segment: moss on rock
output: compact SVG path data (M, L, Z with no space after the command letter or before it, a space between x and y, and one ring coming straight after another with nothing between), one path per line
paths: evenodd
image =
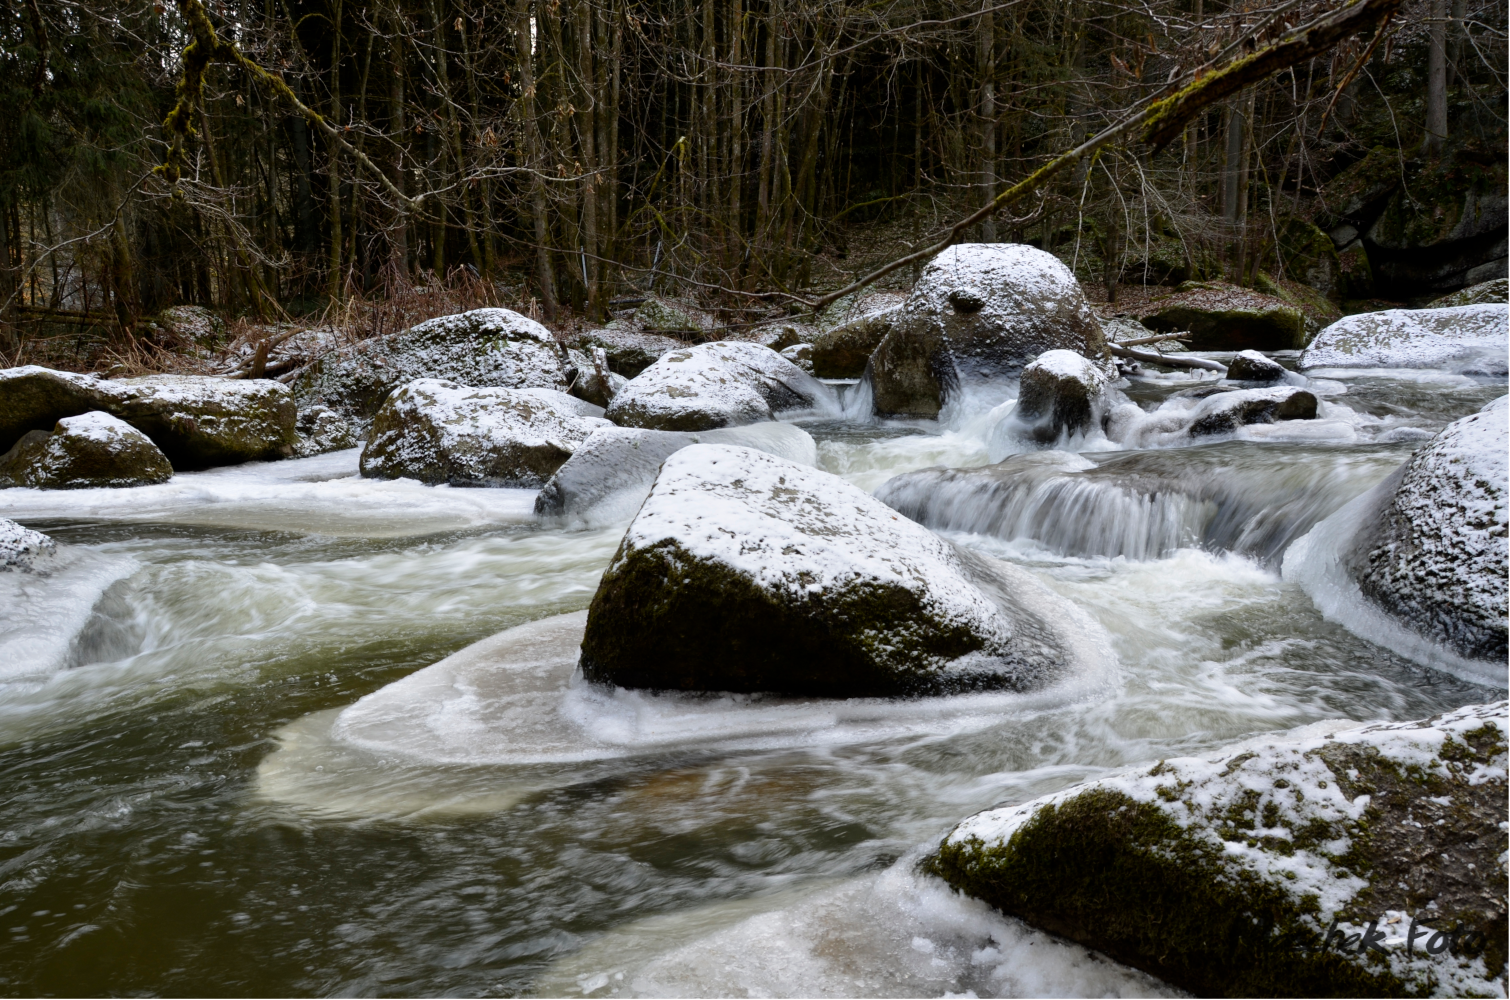
M1156 332L1189 331L1192 336L1191 346L1197 350L1235 350L1250 349L1269 351L1303 348L1307 339L1307 324L1300 308L1280 298L1218 282L1201 283L1187 282L1170 295L1152 300L1137 315L1143 324Z

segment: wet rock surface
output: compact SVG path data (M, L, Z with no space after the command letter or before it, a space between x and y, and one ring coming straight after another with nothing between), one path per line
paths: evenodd
M364 430L391 391L419 378L439 378L475 387L567 389L565 353L547 327L509 309L488 308L432 319L395 334L376 337L329 354L311 364L291 383L300 407L326 405L354 422L358 431Z
M131 487L165 482L173 476L173 466L146 435L123 421L97 410L60 420L52 432L29 431L0 460L0 485L49 489L73 489L103 487Z
M960 551L842 479L750 449L704 444L687 447L668 458L600 583L590 609L580 663L588 680L634 688L854 697L934 694L988 688L1028 690L1051 682L1070 667L1063 636L1043 613L1061 607L1025 577Z
M957 825L926 866L951 885L1037 927L1065 936L1202 996L1494 995L1506 962L1506 891L1504 877L1507 713L1504 701L1464 708L1426 721L1377 724L1324 723L1287 738L1260 738L1207 757L1182 757L1066 789L1044 798L980 813Z
M615 396L605 415L620 426L677 431L698 431L770 420L778 413L807 410L837 412L837 400L832 390L772 349L748 342L722 341L670 352L622 388Z
M947 249L927 265L906 301L894 312L891 328L875 349L867 373L873 384L876 413L884 415L934 417L950 394L974 384L1015 377L1034 359L1048 350L1070 350L1110 367L1110 357L1101 327L1080 286L1066 266L1051 254L1020 244L962 244Z
M466 387L442 380L424 379L411 382L392 394L374 419L371 434L360 458L361 475L371 478L410 478L426 483L465 486L540 487L603 420L581 414L573 405L585 405L562 393Z
M0 572L32 572L44 569L56 555L56 542L45 534L25 527L12 520L0 518Z
M33 366L0 370L0 447L9 448L28 430L50 430L61 418L99 410L121 419L147 435L179 470L289 457L296 443L294 400L286 387L271 380L230 380L201 376L155 375L119 380L106 380Z
M1452 423L1378 489L1371 516L1363 517L1348 560L1348 569L1366 596L1413 630L1467 658L1502 663L1507 655L1507 563L1510 553L1507 543L1507 455L1510 451L1510 397L1501 397L1479 412Z
M869 358L884 337L889 333L898 309L894 307L883 311L861 316L822 333L814 338L811 346L813 373L820 378L858 378L863 374Z
M1073 351L1048 351L1022 370L1016 415L1021 421L1032 425L1035 437L1041 441L1053 441L1063 435L1086 431L1097 423L1108 381L1100 367Z
M1271 383L1285 381L1288 374L1287 370L1277 362L1256 351L1245 350L1238 353L1228 364L1226 378L1233 381L1241 381Z

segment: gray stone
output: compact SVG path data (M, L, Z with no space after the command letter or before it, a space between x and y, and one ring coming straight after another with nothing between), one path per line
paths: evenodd
M1281 364L1252 349L1239 352L1229 363L1226 378L1230 380L1268 383L1285 381L1288 372Z
M1229 433L1244 425L1290 420L1315 418L1318 404L1315 395L1307 390L1291 387L1247 389L1216 393L1201 401L1193 411L1188 433L1193 437L1206 436Z
M1430 303L1429 308L1446 308L1458 306L1494 303L1504 303L1510 300L1510 278L1500 277L1479 283L1442 297Z
M783 348L779 352L782 356L806 372L813 373L813 345L805 343L800 343Z
M771 349L750 342L720 341L670 352L622 388L615 396L605 415L620 426L682 431L698 431L770 420L778 413L794 411L838 412L837 399L832 390Z
M891 328L898 309L894 307L883 311L861 316L824 332L815 337L812 344L812 372L820 378L854 378L862 376L869 358Z
M328 407L321 405L316 405L300 411L297 416L296 425L298 440L295 450L296 457L309 457L332 451L353 448L359 443L348 420Z
M1033 427L1033 436L1043 443L1050 443L1065 435L1085 432L1097 424L1108 380L1098 365L1072 351L1056 350L1045 353L1022 370L1019 397L1014 413L1018 420Z
M144 433L105 412L94 411L60 420L51 434L39 430L26 433L0 460L0 485L53 489L71 489L105 487L129 487L167 482L174 474L170 462Z
M28 529L11 520L0 518L0 572L34 572L44 570L56 557L57 546L53 539L43 533Z

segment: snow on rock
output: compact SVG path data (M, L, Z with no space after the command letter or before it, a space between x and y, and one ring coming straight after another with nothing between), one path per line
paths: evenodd
M1032 425L1034 437L1046 443L1055 441L1063 435L1085 432L1098 422L1109 380L1099 366L1073 351L1053 350L1044 353L1022 370L1018 402L1013 414L1020 421Z
M11 520L0 518L0 572L8 571L31 572L45 567L56 555L56 543L47 535L24 527Z
M871 354L891 329L900 307L899 302L881 310L862 314L818 334L812 339L811 352L812 369L815 375L825 378L849 378L862 376Z
M535 499L536 515L588 520L594 523L611 523L632 517L647 495L664 460L683 448L700 443L734 445L752 448L812 467L817 463L816 443L808 433L795 425L772 421L739 427L697 432L678 432L608 426L598 428L557 471Z
M983 688L1034 690L1064 675L1072 663L1062 600L1049 595L1024 572L968 555L836 476L747 448L697 443L668 457L610 564L590 608L581 661L586 679L631 688L751 692L847 697L935 694Z
M390 396L373 420L371 434L360 458L360 470L363 477L387 479L408 478L431 484L446 483L463 486L537 487L545 482L602 421L560 403L553 397L560 396L573 407L588 405L563 394L498 388L470 388L439 379L420 379L405 385Z
M372 338L330 354L310 365L292 382L300 407L323 404L354 420L363 429L393 389L420 378L437 378L477 387L524 388L530 387L567 390L565 353L545 326L509 309L486 308L432 319L396 334Z
M298 442L295 447L295 457L304 458L354 447L358 444L350 423L347 419L328 407L318 404L299 411L296 420Z
M606 416L618 425L673 431L699 431L771 420L778 413L796 411L838 412L837 398L831 389L770 348L749 342L720 341L669 352L625 385L613 398Z
M1284 736L1254 739L1211 756L1170 759L967 818L948 835L928 866L955 887L1035 926L1044 927L1199 995L1258 996L1505 995L1506 702L1466 707L1426 721L1375 724L1323 723Z
M288 457L298 443L295 429L296 409L288 388L272 380L229 380L204 376L153 375L119 380L107 380L34 366L0 370L0 448L9 449L27 431L51 429L60 418L99 410L125 421L151 438L178 470Z
M1285 420L1313 419L1317 416L1318 402L1314 394L1304 389L1284 387L1280 388L1245 389L1215 393L1201 400L1191 412L1191 421L1188 432L1191 437L1207 436L1228 433L1241 426Z
M1397 309L1347 316L1320 331L1300 359L1300 368L1436 368L1468 373L1505 375L1510 322L1510 306L1500 302L1418 310Z
M1238 352L1229 363L1225 378L1231 381L1241 381L1267 383L1285 382L1291 374L1282 365L1261 353L1251 349Z
M1074 351L1111 370L1111 361L1101 327L1073 273L1052 254L1020 244L961 244L945 250L928 264L904 304L893 314L890 330L877 346L867 370L874 384L875 411L887 415L935 417L946 398L960 387L1014 376L1043 352L1059 349Z
M1507 563L1510 559L1507 531L1507 455L1510 451L1510 397L1502 396L1479 412L1452 423L1378 489L1377 515L1362 519L1347 564L1364 595L1417 632L1469 658L1503 665L1507 655Z
M148 485L169 481L174 471L167 458L145 434L126 423L99 410L59 420L53 432L29 431L0 460L0 487L15 486L49 489L114 488Z

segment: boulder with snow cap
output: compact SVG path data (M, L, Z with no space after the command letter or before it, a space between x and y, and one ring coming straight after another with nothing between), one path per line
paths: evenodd
M769 421L740 427L698 432L676 432L611 426L598 427L548 481L535 500L535 514L544 517L588 518L605 522L631 517L646 497L664 460L683 448L700 443L735 445L754 449L809 466L817 465L817 445L810 434L793 424Z
M1033 426L1035 438L1050 443L1063 435L1084 432L1093 426L1109 380L1099 366L1073 351L1057 350L1045 353L1022 370L1019 397L1015 413L1020 421Z
M27 431L51 429L59 419L99 410L125 421L151 438L178 470L288 457L298 441L295 428L296 410L288 388L272 380L229 380L204 376L153 375L119 380L106 380L33 366L0 370L0 448L10 449Z
M360 459L361 475L372 478L408 478L431 484L536 488L544 483L603 420L581 415L552 397L559 395L569 404L586 405L563 394L496 388L469 388L442 380L422 379L410 383L393 393L374 418L371 433Z
M1075 642L1059 614L1075 614L1022 571L964 553L837 476L746 448L698 443L668 457L603 577L590 608L580 663L588 680L634 688L848 697L938 694L984 688L1030 690L1050 683L1068 670Z
M569 390L571 395L605 409L628 382L625 377L614 372L610 368L606 348L594 346L585 354L574 350L570 352L575 369Z
M298 440L295 450L296 457L309 457L333 451L355 447L358 443L348 420L328 407L321 405L316 405L300 411L297 416L296 425Z
M323 404L352 419L363 431L391 391L419 378L437 378L475 387L568 389L566 356L547 327L510 309L488 308L427 320L399 333L370 338L319 359L306 368L292 383L300 407Z
M1029 246L1014 244L963 244L946 249L928 264L906 301L893 313L890 329L875 349L867 369L874 388L875 410L882 415L935 417L948 397L958 390L1017 376L1027 364L1048 350L1071 350L1110 370L1110 357L1100 324L1070 270L1053 255Z
M1226 376L1227 380L1267 383L1284 382L1289 374L1282 365L1257 351L1245 350L1238 353L1228 364Z
M622 426L678 431L698 431L770 420L778 413L790 411L837 412L837 399L831 389L770 348L749 342L721 341L669 352L622 388L607 409L607 418Z
M1507 332L1510 328L1510 304L1492 303L1417 310L1395 309L1347 316L1320 331L1300 359L1300 368L1440 368L1454 371L1504 375L1506 370Z
M1320 724L1286 737L1262 737L1204 757L1175 758L969 817L953 830L925 866L959 890L1025 921L1155 975L1198 996L1504 996L1506 958L1506 702L1462 708L1426 721L1360 725L1346 722Z
M130 487L165 482L174 475L171 463L146 435L125 422L99 410L59 420L53 432L29 431L0 460L0 486L21 486L48 489L72 489L98 487Z
M1478 412L1454 422L1373 491L1344 562L1365 597L1417 633L1467 658L1503 666L1507 655L1507 564L1510 560L1510 545L1507 541L1507 454L1510 448L1510 399L1503 395Z
M0 572L34 572L45 569L56 557L57 548L54 540L45 534L25 527L12 520L0 518Z
M1243 389L1214 393L1199 402L1192 412L1188 432L1192 438L1227 433L1245 425L1302 419L1315 419L1319 403L1311 391L1293 387Z
M861 376L871 355L884 337L890 332L897 313L897 306L860 316L819 334L813 338L811 356L814 374L822 378L853 378Z

